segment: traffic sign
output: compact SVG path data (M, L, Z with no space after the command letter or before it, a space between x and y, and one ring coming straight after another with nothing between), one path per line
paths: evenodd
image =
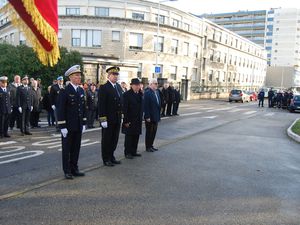
M159 66L155 66L155 73L160 73L161 72L161 68Z

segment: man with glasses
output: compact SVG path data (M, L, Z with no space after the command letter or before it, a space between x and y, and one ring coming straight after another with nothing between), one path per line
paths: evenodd
M144 99L144 115L146 130L145 138L146 150L148 152L153 152L158 150L159 149L153 147L153 145L155 138L157 130L158 123L160 120L160 116L161 102L158 91L157 92L158 84L157 79L151 79L149 83L149 87L146 92L145 90Z
M101 86L99 90L98 98L99 104L98 103L100 121L102 129L102 138L101 145L102 159L105 166L111 167L117 164L122 164L114 156L114 152L116 149L118 141L120 130L122 115L122 102L123 104L122 88L117 82L120 69L119 67L114 66L107 69L108 79L107 83Z

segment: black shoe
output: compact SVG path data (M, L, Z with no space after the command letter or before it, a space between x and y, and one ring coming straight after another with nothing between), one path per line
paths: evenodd
M33 134L29 132L25 132L26 135L31 135Z
M117 160L112 160L111 162L114 164L121 164L121 161Z
M76 177L82 176L85 176L85 173L81 172L78 170L74 171L73 170L72 175Z
M155 151L151 148L146 148L146 151L149 152L153 152Z
M142 155L138 153L134 153L136 154L132 154L132 156L137 157L141 157Z
M109 167L113 167L114 165L111 161L107 161L102 163L104 164L104 165Z
M70 180L73 179L73 175L69 173L65 173L65 178Z
M158 151L158 149L153 147L150 148L154 151Z
M133 159L134 158L133 155L129 154L125 155L125 158L129 159Z
M21 134L21 136L24 136L25 135L22 131Z
M4 137L10 138L11 136L7 134L5 134Z

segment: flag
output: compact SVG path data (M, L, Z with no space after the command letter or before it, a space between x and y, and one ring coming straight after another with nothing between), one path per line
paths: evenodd
M32 44L33 48L42 64L47 65L54 66L58 61L60 57L58 42L58 21L57 4L57 0L8 0L9 3L6 8L10 10L9 14L13 24L17 26L20 30L24 32L26 39Z

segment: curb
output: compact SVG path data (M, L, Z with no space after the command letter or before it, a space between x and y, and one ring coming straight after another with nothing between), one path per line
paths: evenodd
M299 143L300 143L300 136L293 132L292 129L292 128L294 125L299 119L299 118L295 120L292 124L287 130L287 132L288 136L294 140L295 141Z

